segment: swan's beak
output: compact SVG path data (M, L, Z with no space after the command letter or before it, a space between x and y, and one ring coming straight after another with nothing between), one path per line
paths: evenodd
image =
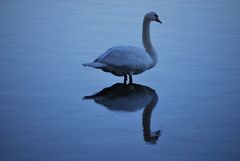
M159 19L158 17L156 20L156 21L162 24L162 23Z

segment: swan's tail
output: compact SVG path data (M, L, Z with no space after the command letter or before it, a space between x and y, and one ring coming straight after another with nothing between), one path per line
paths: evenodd
M93 63L84 63L83 66L89 66L90 67L103 69L106 65L101 63L95 62L91 62Z

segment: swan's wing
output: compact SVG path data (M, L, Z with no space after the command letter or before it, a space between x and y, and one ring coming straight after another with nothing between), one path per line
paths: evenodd
M143 49L131 46L118 46L109 49L93 62L97 62L105 64L112 66L121 68L138 69L142 70L147 69L152 60L151 59L150 55L146 52Z

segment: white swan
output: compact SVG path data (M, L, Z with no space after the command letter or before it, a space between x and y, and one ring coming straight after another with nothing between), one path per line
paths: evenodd
M149 12L151 13L148 13L144 16L142 34L142 40L145 50L142 49L137 47L131 46L118 46L110 48L93 62L91 63L86 63L82 65L87 66L88 66L101 69L106 72L109 72L117 76L124 76L124 82L126 85L127 81L127 76L129 76L129 83L132 83L132 75L140 74L141 73L155 66L157 62L157 54L155 50L152 45L150 38L150 22L152 21L156 21L160 23L162 23L159 19L158 15L154 12Z

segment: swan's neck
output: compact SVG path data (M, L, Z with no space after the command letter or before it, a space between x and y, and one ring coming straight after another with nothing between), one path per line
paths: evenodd
M153 61L153 66L156 65L157 61L157 54L153 46L152 45L150 37L150 20L146 17L144 17L143 23L142 38L143 45L147 53L149 53L149 54L151 57Z

